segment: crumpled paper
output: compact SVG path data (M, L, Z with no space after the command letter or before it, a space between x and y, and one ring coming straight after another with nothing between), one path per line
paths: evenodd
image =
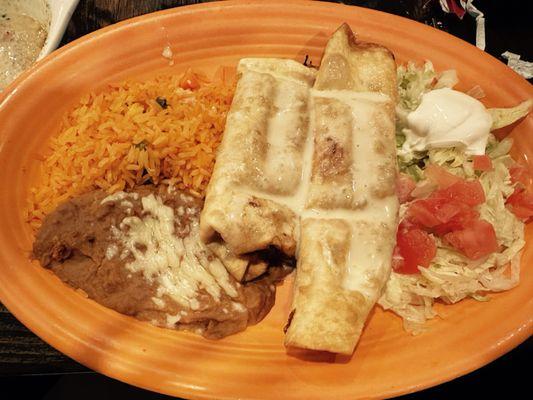
M507 60L507 65L516 72L520 75L526 79L533 79L533 62L530 62L522 60L520 55L507 51L501 55Z
M453 13L457 15L461 20L466 12L470 15L475 18L476 24L476 46L482 50L485 50L486 45L485 32L485 21L484 14L473 5L473 0L459 0L460 6L462 7L458 7L455 0L439 0L441 7L445 13Z

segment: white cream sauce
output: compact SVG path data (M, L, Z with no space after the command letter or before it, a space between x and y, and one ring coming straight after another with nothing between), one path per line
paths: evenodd
M302 175L298 186L292 195L274 195L254 190L244 189L247 194L270 200L288 207L301 219L311 218L326 219L339 219L347 222L351 225L350 248L342 284L345 289L362 293L366 297L376 300L379 294L376 290L375 279L387 279L390 271L395 229L399 205L396 196L377 198L371 195L370 189L378 183L380 156L376 154L375 145L380 133L372 121L376 107L382 107L390 100L387 95L376 93L359 93L338 90L326 91L311 90L309 109L309 131L302 154ZM353 166L354 180L354 192L363 194L366 199L358 209L318 209L306 207L311 177L314 148L313 121L315 120L313 102L316 97L333 98L349 105L353 118L356 122L356 131L352 132L353 142L352 154L355 161ZM331 250L322 242L322 249L326 258ZM381 232L391 237L382 237Z
M393 227L397 217L385 218L374 220L368 219L360 221L360 225L357 229L352 228L350 240L350 249L347 261L347 268L345 272L343 283L343 287L348 290L361 292L367 299L375 302L380 295L379 290L389 277L391 269L391 260L393 249L395 243L394 236L388 239L387 235L394 235L396 231Z
M353 189L359 191L366 191L376 182L379 177L375 172L375 159L373 146L375 142L375 138L368 134L368 131L376 131L371 122L372 113L376 105L389 101L389 97L379 93L356 93L349 91L334 90L330 91L322 91L312 90L309 102L309 133L306 138L302 153L302 172L300 180L293 193L289 195L274 195L261 191L248 188L242 188L244 192L250 195L271 200L288 207L298 215L302 215L305 211L312 171L312 162L314 150L313 123L315 110L313 104L315 97L325 97L338 99L350 106L354 120L358 121L358 131L353 133L354 140L353 157L357 162L356 168L358 187ZM280 156L281 152L273 152L272 157ZM278 137L280 147L285 142ZM328 210L320 210L320 213L328 213ZM274 162L279 162L278 157Z
M297 110L304 106L304 102L307 98L308 87L302 83L289 80L280 80L276 86L273 107L275 111L268 121L267 132L267 137L268 149L264 163L266 179L275 186L292 189L296 185L294 174L290 173L292 171L297 171L301 169L301 159L299 159L300 150L296 146L297 138L306 135L300 126L301 113Z
M394 235L399 205L395 195L380 199L372 196L371 189L378 184L380 157L376 152L375 147L380 135L379 128L373 125L373 118L377 109L385 106L390 100L388 96L377 93L358 93L336 90L334 91L312 91L314 96L333 98L349 106L351 111L355 129L352 133L353 143L352 154L354 162L352 169L354 181L353 193L364 195L366 201L356 209L343 209L323 210L307 209L301 214L302 218L340 219L349 223L351 231L350 238L350 246L342 282L342 287L348 290L359 292L374 302L379 295L375 281L386 279L390 272L392 251L394 244L394 237L387 237ZM327 253L332 251L323 243L321 248Z
M352 221L374 221L385 222L395 218L398 210L398 205L395 196L389 196L389 197L378 199L374 199L365 206L355 210L341 209L321 209L309 208L302 211L301 216L303 218L326 219L338 219Z
M304 144L301 162L301 176L294 189L293 193L289 195L277 195L255 190L248 188L243 188L243 191L247 194L260 198L268 199L285 206L289 208L298 215L301 215L304 209L309 189L309 183L311 178L312 166L312 160L314 148L313 134L307 134ZM312 96L309 100L309 111L311 118L314 112L313 101Z
M373 123L373 119L376 115L376 107L381 107L391 100L387 95L373 92L354 92L346 90L329 90L327 91L313 91L316 97L321 97L332 98L340 101L349 106L352 116L354 122L352 135L353 141L352 156L355 161L352 166L352 170L354 174L353 189L354 193L362 198L362 202L368 201L371 188L377 185L380 177L379 170L379 165L381 160L377 157L375 149L380 133L378 129Z

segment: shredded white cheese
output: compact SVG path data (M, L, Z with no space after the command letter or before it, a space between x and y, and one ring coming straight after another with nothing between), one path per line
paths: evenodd
M115 244L110 244L106 249L106 259L110 260L118 254L118 246Z
M137 200L139 197L138 193L132 192L134 193L128 193L121 191L115 193L104 198L101 202L101 204L104 204L108 202L126 201L129 199Z
M164 307L165 303L165 301L157 297L152 297L152 301L157 307L162 308Z
M171 315L167 314L166 319L166 323L167 327L172 328L176 325L175 324L181 320L181 316L179 313L175 315Z
M173 56L173 53L169 45L168 45L163 48L162 55L163 57L168 59L171 60Z
M199 309L200 305L196 297L200 289L205 290L214 300L219 302L222 290L231 297L236 297L238 293L224 267L216 257L210 257L211 253L199 239L198 224L197 219L191 223L189 236L182 239L175 234L175 214L173 209L165 205L160 198L151 194L141 198L142 209L147 214L141 218L134 216L124 218L120 225L120 229L112 226L111 233L124 249L121 255L122 260L130 256L134 259L125 266L132 272L141 272L148 281L157 285L157 298L167 295L183 306L193 310ZM114 256L119 251L110 245L107 251ZM122 191L114 195L114 200L125 198Z

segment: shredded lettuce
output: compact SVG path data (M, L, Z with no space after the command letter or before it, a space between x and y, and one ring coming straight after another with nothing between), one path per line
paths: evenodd
M405 66L399 66L397 70L397 75L399 98L400 98L399 105L400 108L407 111L412 111L417 108L420 103L422 95L433 88L437 79L437 75L431 62L427 61L422 67L418 67L415 63L410 62Z
M446 70L441 73L438 78L436 83L435 84L433 89L448 88L452 88L459 82L457 72L454 70Z
M411 152L408 154L403 154L398 150L398 156L397 161L400 172L407 174L413 178L417 182L423 178L423 174L421 166L425 166L425 164L428 158L428 152Z
M402 172L403 172L412 177L415 182L418 182L424 178L424 176L423 169L417 164L419 163L412 163L414 164L406 165L402 168Z
M393 272L378 303L385 309L393 312L402 317L405 329L415 334L423 332L425 321L438 316L433 307L436 300L451 304L468 297L481 301L488 301L487 293L508 290L519 283L520 257L524 244L524 223L514 216L505 206L505 199L515 191L510 179L509 168L515 163L509 155L512 144L512 139L497 140L491 133L485 153L492 159L493 167L492 171L480 172L474 170L471 158L458 148L432 149L426 152L404 154L399 150L398 159L400 171L408 174L417 181L424 181L424 165L435 164L462 178L479 180L485 192L486 200L479 208L480 217L491 223L494 227L501 251L481 260L472 261L436 237L437 255L428 268L420 268L420 275L404 275ZM457 83L457 75L450 71L437 76L430 61L419 67L412 63L398 68L398 80L400 99L397 109L397 145L400 150L405 138L403 132L406 127L406 116L419 105L422 95L428 91L438 87L451 87ZM493 109L492 115L495 126L502 127L524 116L526 105L529 112L530 105L524 104L512 109ZM406 211L405 203L400 209L400 217Z
M510 148L508 141L496 145L490 155L494 168L477 176L467 156L458 149L441 149L429 151L429 161L445 167L448 171L464 178L478 178L485 192L486 202L479 207L480 217L493 224L502 252L494 253L484 260L473 261L449 247L436 236L437 255L428 268L420 268L420 275L405 275L392 272L379 303L384 309L392 311L403 318L405 329L416 334L424 331L423 323L437 315L432 306L437 299L446 303L455 303L467 297L487 302L486 293L507 290L518 284L520 267L520 253L525 244L524 237L524 224L505 207L505 199L515 191L509 175L509 168L514 162L506 152L502 154L503 150Z
M427 158L427 152L417 152L403 153L401 149L405 141L405 131L407 128L407 115L418 107L424 94L434 89L446 87L452 88L458 82L457 73L453 70L445 71L440 74L436 73L432 64L430 61L426 61L421 67L410 61L406 66L399 66L397 72L398 89L400 101L396 109L397 118L396 131L396 142L399 153L398 163L400 171L409 175L416 181L419 181L423 175L420 166Z
M399 66L397 70L397 77L399 97L399 102L396 108L397 121L396 126L396 136L397 148L401 148L405 140L405 135L403 131L407 126L407 116L410 112L415 110L421 102L422 95L430 90L433 86L437 78L435 71L431 62L426 62L421 68L417 67L414 63L410 62L405 66ZM408 158L405 162L410 162Z
M486 154L493 158L497 158L508 154L512 146L513 142L512 138L505 138L501 141L497 141L497 139L492 135L490 135L489 138L486 150Z

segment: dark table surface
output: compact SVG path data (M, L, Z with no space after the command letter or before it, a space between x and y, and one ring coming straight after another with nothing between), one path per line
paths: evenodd
M86 368L50 347L22 325L0 303L0 392L7 393L16 390L18 398L37 399L94 399L163 399L167 397L132 387L105 377ZM532 368L524 367L533 355L533 340L529 339L511 352L481 369L448 383L405 397L411 399L427 398L436 399L450 399L466 393L476 393L476 397L505 393L507 398L523 397L527 390L526 372ZM522 55L522 59L531 61L533 57L533 31L530 16L523 7L527 2L517 0L497 1L478 1L474 4L485 13L487 52L503 61L500 54L507 50ZM80 0L61 44L67 43L87 33L124 19L162 9L203 2L191 0ZM337 2L372 8L414 19L450 33L472 43L475 43L475 23L473 18L467 15L461 20L455 16L443 13L437 0L362 0Z

